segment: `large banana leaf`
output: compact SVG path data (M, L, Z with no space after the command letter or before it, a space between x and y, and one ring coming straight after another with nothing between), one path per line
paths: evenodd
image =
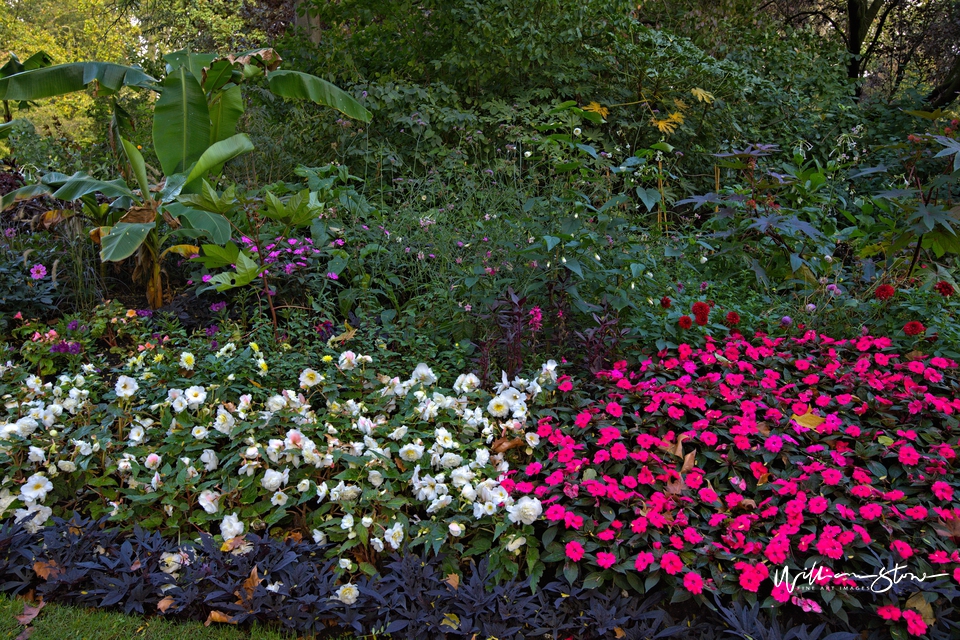
M209 67L218 56L212 53L193 53L186 49L181 50L164 55L163 58L167 63L169 73L178 68L185 68L198 79L202 78L204 68Z
M240 86L235 85L221 92L213 99L209 106L210 110L211 128L210 143L215 143L233 136L236 130L237 123L244 112L244 105Z
M371 120L372 114L357 101L353 96L332 84L318 77L295 71L280 70L269 73L269 90L278 96L297 99L308 99L316 103L331 107L352 118L367 122Z
M185 68L179 67L169 74L162 83L162 93L154 109L153 138L155 149L164 173L169 176L183 171L200 158L208 146L210 135L210 118L206 98L195 76Z
M211 145L204 151L188 175L186 182L189 184L198 178L205 177L207 173L216 167L221 167L226 162L238 156L253 150L254 146L247 134L240 133Z
M43 184L35 184L22 187L12 191L0 197L0 212L4 211L15 203L20 201L24 201L51 194L51 188Z
M107 197L125 197L134 198L133 194L123 180L119 179L111 181L102 181L78 172L69 178L53 195L57 199L72 201L90 193L100 193Z
M152 87L157 81L143 72L140 68L102 62L78 62L31 70L0 79L0 100L20 101L46 98L84 90L90 83L97 81L100 92L107 93L114 93L124 86Z
M120 261L132 255L140 246L149 233L156 227L156 222L144 223L124 223L120 222L113 226L108 234L101 238L101 260L105 262L110 261Z
M164 210L179 221L183 225L179 233L192 238L207 237L213 242L221 245L227 243L231 236L231 227L226 217L222 215L187 207L179 203L171 203L164 206Z
M124 138L120 137L122 145L136 177L141 190L142 200L147 201L151 199L150 186L147 177L144 158L136 146Z
M25 119L21 118L17 118L10 121L11 122L0 123L0 140L8 138L15 128L21 125L26 125L28 128L32 125Z
M22 63L16 55L11 54L7 62L0 69L0 78L11 76L25 71L29 71L50 66L53 60L51 56L43 51L39 51Z

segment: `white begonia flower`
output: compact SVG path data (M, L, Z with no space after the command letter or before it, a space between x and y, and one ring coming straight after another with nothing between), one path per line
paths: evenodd
M437 444L446 449L454 448L458 448L460 445L446 428L441 427L436 429L434 432Z
M437 381L437 378L430 367L423 363L419 363L414 370L410 379L414 384L431 385Z
M338 600L347 606L355 604L360 594L358 588L351 583L347 583L339 588L336 593L338 593L334 599Z
M389 544L392 549L398 550L404 538L404 532L402 523L396 521L393 526L384 532L384 540Z
M214 423L214 428L218 431L229 436L236 423L235 417L222 405L218 408Z
M456 537L463 535L464 531L464 527L456 522L451 522L448 526L448 530L450 535Z
M196 408L203 404L207 396L206 390L200 386L192 386L185 390L184 395L188 405L192 408Z
M396 429L387 436L394 441L399 441L405 436L408 431L408 427L402 426Z
M284 506L288 499L287 495L281 491L276 491L271 499L271 503L275 506Z
M376 470L371 470L368 474L368 481L375 487L380 487L383 483L384 479L382 473Z
M276 412L284 409L287 405L287 400L281 395L273 395L265 402L265 409L270 412Z
M511 506L506 507L509 520L514 523L521 523L527 525L533 524L539 518L543 511L541 503L538 499L527 496L523 496Z
M474 503L473 510L474 517L479 520L480 519L487 515L492 515L496 513L497 509L496 503L488 502L478 502L480 501Z
M46 454L44 450L38 447L34 446L30 446L29 449L28 460L35 463L42 463L46 462Z
M338 564L341 569L350 570L353 565L352 561L348 558L341 558Z
M27 438L31 436L39 427L39 423L36 419L26 416L19 419L14 423L15 431L20 437Z
M489 462L490 458L490 454L489 450L485 449L477 449L475 452L475 462L470 465L474 468L486 466Z
M368 516L365 516L361 518L361 525L365 528L369 528L373 523L373 518Z
M299 375L299 380L301 388L310 388L324 381L326 378L311 368L307 368Z
M477 498L477 494L475 489L472 485L468 483L461 488L461 497L468 502L474 502Z
M280 589L283 585L283 583L278 581L278 582L271 583L266 586L266 590L270 591L274 593L278 593Z
M529 447L537 447L540 442L540 437L537 433L533 432L527 432L524 437Z
M440 465L444 468L452 468L460 466L462 464L463 460L460 455L450 452L445 452L440 459Z
M400 448L399 455L402 460L409 462L415 462L421 459L424 453L425 448L421 445L410 443Z
M310 480L304 479L297 483L297 490L301 493L308 491L310 488Z
M85 441L72 440L72 442L76 449L79 454L85 456L93 454L93 448L91 444Z
M54 489L53 485L47 477L42 474L33 474L20 489L20 494L24 502L31 503L44 501L48 493Z
M326 536L323 532L318 529L314 529L312 532L312 536L315 544L320 545L326 544Z
M352 514L347 514L342 517L340 525L341 529L346 530L351 530L354 526L354 518Z
M225 516L221 523L220 528L221 534L224 540L228 540L234 538L243 534L244 528L244 524L239 519L236 513L234 513L227 516Z
M579 127L575 127L573 131L574 135L576 136L580 136L582 132L580 128Z
M210 472L217 470L218 466L218 458L215 451L211 449L205 449L199 458L205 465L205 471Z
M499 395L493 397L488 404L487 409L488 413L495 417L502 418L506 417L509 413L510 409L510 404L506 399Z
M456 487L462 487L464 486L473 480L476 474L467 466L463 466L455 469L451 474L451 483Z
M207 429L201 425L198 425L193 428L191 432L193 437L200 440L204 439L209 433L208 429Z
M513 539L509 542L506 548L507 552L515 552L526 543L526 538L522 536Z
M428 513L434 513L447 506L452 503L452 496L447 494L438 497L433 500L428 507L426 511Z
M180 413L183 411L189 406L185 397L179 396L172 401L171 406L172 410L176 413Z
M556 370L559 363L552 359L543 364L538 379L541 383L548 382L555 383L557 380Z
M139 388L137 381L132 377L121 375L118 379L115 386L115 391L118 398L128 398L133 396Z
M376 552L383 552L384 548L384 543L382 539L378 537L375 537L370 540L371 547L372 546Z
M708 260L708 258L704 255L702 255L699 260L699 261L701 264L705 264Z
M158 469L162 461L162 457L155 453L151 453L145 458L144 465L147 469L154 470Z
M321 502L327 497L329 490L326 483L318 483L317 488L317 498L318 502Z
M28 504L25 509L17 509L14 514L15 520L25 527L31 533L36 534L44 524L52 515L52 509L48 507L38 504Z
M210 490L203 490L198 499L199 505L209 514L216 514L219 510L219 502L220 494Z
M184 369L192 371L196 362L195 356L189 352L183 352L180 357L179 362L180 367Z
M279 490L281 486L285 485L289 479L289 469L285 469L282 473L278 471L270 469L267 469L261 482L261 486L266 490L272 492Z
M471 393L479 388L481 383L480 379L473 373L461 374L454 383L453 388L456 393L462 395Z
M339 368L345 371L354 369L357 364L357 355L351 351L346 351L339 356L338 363Z
M131 444L135 444L139 443L143 441L145 436L145 430L142 425L137 425L133 426L128 434L128 438Z

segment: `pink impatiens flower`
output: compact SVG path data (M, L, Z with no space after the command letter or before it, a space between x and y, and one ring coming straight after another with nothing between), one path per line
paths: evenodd
M661 566L667 574L674 575L680 572L683 568L683 564L678 555L672 552L668 552L663 555L660 562Z
M613 566L616 562L616 556L614 553L604 552L597 552L597 562L600 567L605 569Z
M565 554L571 561L577 562L584 556L584 549L580 543L574 540L567 543L565 547Z
M695 595L702 594L704 582L702 578L698 573L688 572L684 577L683 583L685 588L693 594Z

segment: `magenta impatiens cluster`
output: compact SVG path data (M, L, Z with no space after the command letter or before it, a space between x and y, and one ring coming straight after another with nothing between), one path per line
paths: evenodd
M542 501L547 525L544 558L566 562L567 573L587 572L587 580L598 584L618 577L649 588L664 580L687 599L715 590L772 606L795 606L807 611L829 610L841 617L863 607L877 611L877 623L902 624L914 636L926 629L921 617L889 591L876 591L843 574L877 575L890 559L931 584L937 580L960 582L960 506L955 501L959 406L957 363L945 357L900 353L889 338L868 336L838 341L809 331L800 337L734 336L644 357L632 368L622 361L590 381L565 381L559 400L574 390L594 401L568 414L559 409L538 419L538 462L526 467L512 491L532 493ZM818 567L810 579L789 581L810 567Z

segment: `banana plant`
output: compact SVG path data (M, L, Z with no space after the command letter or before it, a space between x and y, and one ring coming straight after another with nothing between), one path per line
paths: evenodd
M200 248L191 242L174 245L162 250L172 237L181 236L194 240L204 237L216 243L225 244L230 240L231 228L225 216L187 207L176 200L186 185L198 180L213 168L252 150L254 146L246 134L237 134L232 137L209 146L186 171L166 176L156 185L149 183L145 160L135 145L121 137L122 146L139 189L131 189L123 179L101 181L79 172L71 176L60 174L48 174L37 184L21 188L0 198L0 210L4 210L18 200L46 196L65 201L80 201L88 212L93 205L101 215L93 219L96 225L90 232L91 238L101 246L100 257L103 262L119 262L134 256L133 280L146 283L147 301L151 308L163 306L163 298L161 261L167 253L176 253L187 257L200 253ZM95 194L114 199L106 210L96 202Z
M308 100L334 108L349 117L369 122L372 116L354 97L323 79L296 71L278 70L282 58L272 49L260 49L235 55L199 54L184 50L165 55L166 75L161 81L148 76L140 68L101 62L82 62L31 69L0 78L0 100L36 100L95 87L97 95L114 95L125 87L139 87L160 93L154 107L152 133L154 149L164 177L162 188L152 189L147 179L147 165L136 146L122 139L123 150L141 190L139 197L121 180L103 182L82 174L42 179L39 184L25 186L0 198L0 212L22 200L45 196L71 201L96 193L115 199L113 209L125 211L113 224L99 224L92 232L93 239L100 242L102 261L119 261L138 253L134 276L147 280L147 298L152 307L162 306L159 254L163 239L158 230L163 222L177 232L192 231L208 235L217 245L229 242L229 224L223 215L192 209L173 200L181 193L198 193L205 179L221 172L225 162L254 148L248 137L235 131L245 108L240 86L264 76L270 92L280 97Z
M17 56L11 53L9 59L0 69L0 79L27 71L31 71L49 66L52 62L52 58L46 52L40 51L31 56L25 61L21 62ZM0 139L7 138L15 126L25 121L21 118L13 119L9 100L4 99L2 103L3 115L3 121L0 125ZM29 105L26 101L20 101L19 109L24 109Z

